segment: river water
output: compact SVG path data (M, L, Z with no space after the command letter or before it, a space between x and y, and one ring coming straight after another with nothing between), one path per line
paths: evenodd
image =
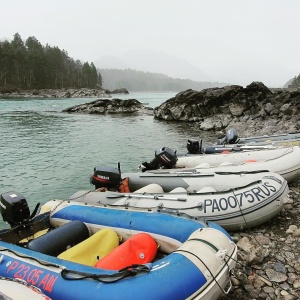
M155 150L166 146L181 152L186 152L186 143L189 138L197 139L202 138L210 142L206 132L201 132L191 124L186 123L168 122L156 120L151 116L69 114L60 112L65 108L95 100L90 98L70 99L0 99L0 193L11 191L19 192L26 198L32 211L37 202L43 203L51 199L66 199L78 190L83 189L88 190L94 187L88 182L94 166L102 165L116 167L119 161L123 172L137 171L139 165L144 161L149 161L153 159ZM127 99L136 99L147 106L156 107L175 95L174 93L132 93L128 95L117 95L116 98ZM4 226L0 216L0 228Z

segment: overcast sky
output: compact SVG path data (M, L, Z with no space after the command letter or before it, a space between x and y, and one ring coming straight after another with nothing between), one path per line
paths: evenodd
M105 0L0 0L0 39L12 39L14 34L18 32L24 41L30 36L35 36L43 45L48 44L66 50L71 58L92 62L104 55L119 55L128 50L135 49L148 49L163 52L186 60L206 73L217 81L246 85L254 81L261 81L269 86L282 86L289 80L300 73L300 0Z

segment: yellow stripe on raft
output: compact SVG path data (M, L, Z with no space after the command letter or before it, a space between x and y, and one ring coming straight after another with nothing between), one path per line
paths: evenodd
M84 241L61 253L58 258L90 266L94 266L98 260L104 257L119 245L119 238L116 232L109 228L104 228L93 235Z

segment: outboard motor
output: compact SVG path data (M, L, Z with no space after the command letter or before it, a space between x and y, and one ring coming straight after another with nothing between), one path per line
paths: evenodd
M223 144L233 144L237 143L238 137L238 136L237 132L235 128L230 128L232 129L227 130L224 138L222 139L218 139L217 142L218 145Z
M90 178L90 183L94 185L95 185L95 189L99 188L104 187L111 190L117 190L121 182L121 175L120 168L109 167L103 166L96 166Z
M200 142L196 140L193 140L189 139L187 143L187 149L190 154L200 154L204 153L202 151L202 139Z
M164 147L155 151L155 158L159 161L161 166L165 168L171 168L175 165L177 161L177 157L176 152L171 149L167 147Z
M0 209L2 217L5 222L9 223L11 227L25 223L30 219L30 210L27 201L24 197L24 196L19 193L11 191L12 192L8 192L1 194L0 203Z
M162 167L165 168L170 169L175 165L177 161L177 157L176 152L171 149L167 147L162 147L164 148L158 149L155 152L155 157L150 163L146 162L142 163L141 168L143 172L147 171L148 170L153 170L158 169Z

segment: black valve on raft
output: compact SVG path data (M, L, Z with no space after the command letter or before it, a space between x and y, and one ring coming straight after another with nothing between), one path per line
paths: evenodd
M2 193L0 199L0 211L4 222L9 223L12 228L19 225L26 224L35 216L40 206L40 203L37 204L32 214L30 214L30 210L27 201L23 195L17 192L11 191L10 192Z
M174 167L178 159L177 156L176 151L173 150L167 147L163 147L161 148L156 150L155 153L155 157L152 161L148 162L143 162L140 167L143 173L144 172L148 170L155 170L161 168L170 169Z

